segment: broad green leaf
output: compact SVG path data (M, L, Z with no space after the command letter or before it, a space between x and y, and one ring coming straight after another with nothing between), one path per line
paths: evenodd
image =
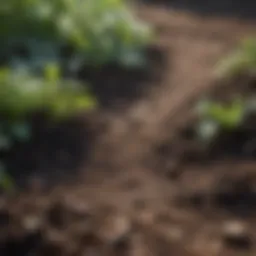
M53 83L57 82L60 78L60 67L59 69L58 65L52 64L48 64L47 66L46 64L45 71L45 76L46 80L50 82L55 82Z

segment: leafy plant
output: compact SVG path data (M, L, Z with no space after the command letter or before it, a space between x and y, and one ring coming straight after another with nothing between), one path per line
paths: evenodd
M84 87L80 86L77 82L64 80L60 79L60 72L58 66L52 65L48 65L45 69L44 76L42 77L36 76L24 71L15 72L5 69L0 70L0 152L4 152L10 150L16 141L23 142L28 141L31 137L32 130L28 121L29 116L38 112L45 112L53 121L57 121L75 114L81 111L89 111L93 109L97 106L97 101ZM4 181L4 187L11 184L10 177L4 175L4 163L2 163L3 166L0 170L0 183Z
M33 66L37 63L45 63L47 57L52 61L60 62L60 50L63 45L70 44L77 50L73 57L76 61L78 56L83 56L83 60L91 65L102 65L109 62L118 62L121 64L132 65L141 64L143 61L143 50L150 40L152 33L148 26L137 20L125 0L54 0L10 0L0 5L0 30L1 44L0 52L3 56L10 45L25 45L30 53L30 59L26 61L26 65ZM10 63L17 66L21 61L24 65L25 59L21 60L14 55Z
M58 117L70 115L80 110L94 108L96 104L96 101L92 95L82 86L75 81L61 80L57 66L53 66L47 65L45 71L45 76L42 78L23 71L13 72L3 68L0 72L0 115L12 120L18 120L22 119L29 114L32 113L43 110L53 116Z
M200 102L198 106L197 111L199 115L199 122L197 128L197 133L199 137L205 141L210 141L222 130L232 130L238 127L243 121L246 114L246 103L239 99L236 99L228 105L225 105L217 102L205 101Z
M238 49L222 60L218 63L216 71L216 75L219 77L231 77L240 73L246 72L251 73L255 73L256 69L256 38L250 38L243 41Z

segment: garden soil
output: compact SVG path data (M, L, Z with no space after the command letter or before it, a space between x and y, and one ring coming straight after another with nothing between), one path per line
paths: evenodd
M114 108L108 109L93 117L93 129L98 132L89 155L79 164L80 177L73 183L47 187L39 180L32 183L30 189L2 197L0 203L0 256L59 255L85 256L90 255L165 256L169 255L186 256L204 256L255 255L256 251L256 195L254 189L256 184L255 165L253 158L245 159L234 157L227 160L211 161L199 150L180 139L180 134L183 128L188 126L193 118L191 109L195 101L218 84L213 73L213 69L219 59L229 52L244 36L253 35L255 31L255 23L233 18L208 18L186 13L175 12L169 8L143 6L138 8L138 14L154 25L157 33L155 48L161 50L165 65L160 67L161 78L148 81L143 86L143 95L128 104L121 103ZM195 156L194 161L184 159L189 147L193 149L188 153ZM248 81L244 78L238 83L248 85ZM68 155L62 155L61 159L68 160ZM232 86L227 86L227 91L233 91ZM76 145L80 139L76 136ZM65 136L64 132L59 140Z

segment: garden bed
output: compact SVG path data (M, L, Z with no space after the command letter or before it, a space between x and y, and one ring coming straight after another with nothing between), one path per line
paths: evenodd
M194 103L190 105L186 115L187 119L179 127L176 136L166 137L164 142L158 144L152 151L156 158L151 156L152 161L151 163L157 171L161 170L169 178L171 182L179 187L179 194L175 200L177 204L182 207L199 210L205 214L209 214L215 218L221 218L226 215L232 218L245 219L249 218L253 226L255 213L255 171L256 144L255 115L253 111L244 118L241 124L226 130L220 130L211 141L199 139L197 128L201 118L197 111L197 103L206 98L212 100L216 103L220 103L225 107L230 107L235 98L250 100L254 104L255 97L255 84L256 80L254 76L244 74L225 81L214 82L213 86L199 97Z
M197 121L194 117L191 98L201 99L204 89L215 100L228 101L232 95L253 95L255 80L245 75L230 81L213 83L207 75L213 69L212 64L225 53L230 46L230 41L245 34L227 27L223 34L231 33L230 38L225 37L209 39L210 31L206 32L207 23L187 16L186 21L190 24L195 23L199 31L194 38L187 35L186 25L177 18L176 29L159 32L159 44L147 50L147 65L141 69L132 69L110 64L97 69L85 65L79 73L80 80L86 80L99 101L98 110L76 116L54 125L40 116L32 122L34 136L30 142L23 145L17 144L14 149L6 154L6 163L18 186L29 182L29 189L12 191L1 195L0 206L0 255L6 256L51 255L69 256L94 255L129 255L133 256L160 255L194 256L205 255L240 255L255 252L253 242L255 222L255 162L254 128L254 119L249 119L237 130L219 135L211 146L198 142L192 128ZM247 221L246 231L239 234L223 234L222 225L234 219L240 221ZM163 18L166 29L176 18L166 16L156 8L152 13L152 23ZM183 119L180 126L174 127L177 123L172 114L173 109L179 111L177 119ZM216 22L215 30L221 30L225 26L215 21L209 21L210 25ZM250 152L245 154L243 147L249 140ZM183 102L178 106L179 98L184 95ZM197 92L193 94L191 88ZM24 173L18 172L22 168ZM183 31L174 35L178 31Z
M78 77L83 80L88 82L91 86L91 89L98 99L103 108L116 108L120 106L123 107L133 103L136 99L140 98L144 93L148 93L153 85L157 83L161 83L162 77L165 71L167 61L162 48L156 46L152 46L145 49L146 65L138 68L134 67L121 67L118 63L108 64L102 67L98 68L87 66L82 67L78 73Z
M10 175L14 180L16 185L28 185L34 178L42 180L46 186L60 182L67 181L78 178L79 174L74 175L74 171L86 168L86 160L97 142L97 138L103 136L105 131L104 126L107 125L106 116L110 113L120 112L147 93L153 88L151 88L156 82L161 82L166 64L162 49L157 47L153 47L147 50L147 66L140 68L129 68L123 67L118 64L109 64L103 67L95 68L90 66L81 68L78 74L79 80L89 85L89 89L96 98L99 104L99 109L91 113L79 114L61 122L53 123L45 115L37 114L27 120L31 125L33 137L28 143L16 143L10 151L1 153L2 159L5 163ZM21 175L20 169L24 170Z

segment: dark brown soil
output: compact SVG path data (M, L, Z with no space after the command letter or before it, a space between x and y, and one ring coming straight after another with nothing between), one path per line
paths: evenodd
M13 147L8 151L1 152L1 158L4 163L15 183L19 187L27 187L33 179L40 179L46 186L51 186L61 181L69 180L75 178L74 172L78 172L81 165L85 166L87 160L89 156L91 148L95 140L98 131L94 125L96 118L91 115L74 117L68 120L54 123L41 115L37 115L36 118L32 118L30 122L32 129L32 137L28 143L16 142Z
M103 108L110 108L117 107L117 105L124 107L128 104L137 99L146 91L150 90L149 86L161 81L161 75L164 71L166 60L164 55L164 51L156 47L152 47L145 50L146 65L141 67L129 67L121 66L118 64L113 63L99 68L88 66L81 68L78 75L80 79L87 81L92 91L96 96Z
M141 0L141 2L150 3L169 7L173 8L177 10L184 11L192 13L196 13L200 15L207 16L232 17L237 17L245 19L255 19L256 9L256 5L254 1L250 0L244 1L242 5L240 0L228 0L218 1L220 0L213 1L191 0Z
M128 105L143 95L143 92L151 90L150 86L160 81L164 70L166 62L163 49L153 47L146 50L147 65L141 68L126 68L116 64L105 66L100 68L88 67L82 67L77 76L90 85L92 93L96 96L100 104L100 109L89 114L82 114L63 122L52 123L43 115L39 114L29 119L32 127L32 139L27 143L15 143L14 147L9 151L1 153L1 158L17 186L22 187L29 185L34 179L41 180L47 187L55 185L58 183L76 179L82 166L84 170L98 136L105 132L104 126L106 126L106 111L120 112Z
M0 203L0 255L6 256L51 255L83 256L92 255L117 255L146 256L150 255L207 256L255 255L256 250L255 241L256 212L255 201L255 150L252 146L251 156L242 157L245 138L254 144L255 132L234 131L215 142L217 147L202 148L198 142L185 131L193 125L194 119L192 110L195 102L206 93L222 99L223 91L245 93L255 91L250 86L255 82L246 77L223 83L216 82L212 71L216 62L234 46L241 37L254 34L256 24L240 20L207 18L181 13L169 12L166 8L154 7L140 7L137 14L155 25L158 34L155 46L163 52L165 66L155 70L157 76L162 71L161 76L149 81L143 79L148 76L139 74L140 83L134 85L138 78L132 71L126 75L116 67L96 73L87 72L85 77L94 82L103 107L91 120L93 133L87 133L87 124L78 127L73 125L63 132L59 128L43 129L34 142L43 156L39 162L32 157L33 161L16 162L30 170L41 167L47 177L61 177L54 174L55 170L79 170L80 174L72 184L57 185L49 189L43 189L39 182L26 191L2 196ZM118 82L126 88L137 88L142 84L143 92L137 97L127 97L119 91ZM55 154L59 151L74 155L74 161L62 155L60 162ZM119 98L127 102L124 109L116 103L111 109L107 108ZM106 85L100 91L102 80L98 79L99 74L104 74ZM93 142L87 155L88 139ZM31 145L27 152L37 152ZM55 141L53 148L49 148L51 141ZM13 154L8 164L12 164ZM110 88L113 82L114 86L112 92ZM78 164L75 168L71 162Z

